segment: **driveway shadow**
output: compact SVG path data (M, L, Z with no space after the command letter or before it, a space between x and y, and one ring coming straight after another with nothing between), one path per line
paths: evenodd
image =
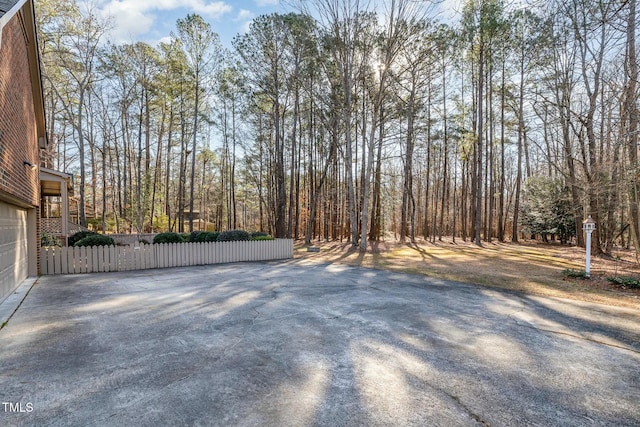
M640 312L487 289L414 275L332 264L301 265L297 260L278 263L249 263L138 272L46 277L35 287L7 327L0 331L0 398L4 401L33 403L32 413L0 412L0 425L27 425L371 425L637 425L640 420L638 365L640 361L637 328Z

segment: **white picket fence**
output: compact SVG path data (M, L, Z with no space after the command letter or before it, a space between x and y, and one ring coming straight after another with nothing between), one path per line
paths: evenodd
M293 257L293 239L276 239L275 240L193 243L184 243L119 246L75 247L42 247L41 252L41 274L46 275L125 271L215 264L248 261L259 261L289 259Z

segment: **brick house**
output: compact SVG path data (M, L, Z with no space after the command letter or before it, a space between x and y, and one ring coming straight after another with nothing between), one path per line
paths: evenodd
M0 0L0 303L29 276L37 276L39 272L40 214L39 151L47 145L42 85L36 35L33 0Z

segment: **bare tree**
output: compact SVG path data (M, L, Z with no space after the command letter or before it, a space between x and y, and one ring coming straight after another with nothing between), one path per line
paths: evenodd
M193 232L195 178L197 143L199 124L199 116L201 111L202 85L214 67L218 65L221 48L218 35L212 30L210 25L200 15L190 14L186 18L178 20L177 24L178 36L184 49L190 70L194 77L195 105L193 116L193 141L191 147L191 167L189 209L189 230Z

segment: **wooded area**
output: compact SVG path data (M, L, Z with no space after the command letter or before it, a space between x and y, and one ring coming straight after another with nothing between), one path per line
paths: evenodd
M524 235L582 242L581 220L589 214L597 221L592 250L610 252L614 245L638 247L640 240L640 167L638 163L639 103L636 0L552 0L517 9L497 0L466 0L459 22L439 22L434 4L409 0L369 2L354 0L300 0L296 12L257 17L247 33L236 36L232 50L224 50L213 27L196 14L178 20L169 41L155 46L140 42L117 45L108 42L109 22L72 0L40 0L36 1L50 144L45 166L75 174L80 223L115 232L134 232L244 229L266 231L278 237L346 240L365 249L369 242L394 236L405 242L420 237L434 241L446 236L482 243L493 239L517 241Z

